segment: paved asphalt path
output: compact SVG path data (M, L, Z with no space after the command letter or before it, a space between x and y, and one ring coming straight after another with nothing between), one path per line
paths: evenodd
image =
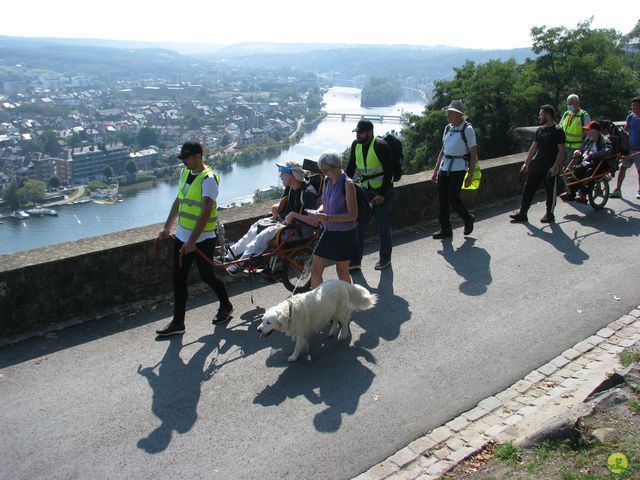
M256 315L287 296L281 284L254 285L252 305L247 280L230 285L237 314L228 325L213 327L210 322L218 305L210 293L191 298L186 335L157 342L153 331L167 322L171 314L169 305L118 319L84 324L0 350L0 479L126 478L131 479L207 478L214 479L340 479L353 477L438 425L475 406L478 401L501 390L640 303L638 250L640 229L640 200L635 200L635 171L626 181L625 200L611 200L603 211L560 203L557 209L558 224L550 227L537 222L544 212L542 202L533 206L530 225L509 225L507 214L517 207L516 200L477 211L476 231L465 240L459 227L452 242L432 241L433 225L397 233L392 268L379 273L372 268L378 257L370 244L361 274L353 279L381 296L376 309L355 314L350 347L318 335L311 343L312 360L286 364L293 344L280 333L258 341Z

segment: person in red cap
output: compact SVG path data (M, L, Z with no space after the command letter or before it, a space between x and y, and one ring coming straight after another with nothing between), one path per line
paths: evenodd
M612 145L609 139L601 134L601 126L597 121L593 120L588 123L584 128L586 137L580 150L576 150L573 155L573 159L576 165L573 171L573 175L578 179L586 178L590 176L600 160L612 155ZM582 185L572 187L560 196L565 201L576 201L580 203L587 203L586 193L583 186ZM576 191L580 192L578 198L575 197Z

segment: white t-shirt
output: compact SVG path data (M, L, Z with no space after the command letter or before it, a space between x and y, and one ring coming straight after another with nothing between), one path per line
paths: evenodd
M219 192L218 185L213 176L206 176L202 182L202 196L216 200ZM192 231L183 227L178 223L175 236L176 238L185 243L188 241L191 235ZM216 237L215 231L209 232L202 232L199 236L196 242L197 243L207 239ZM183 192L185 195L191 184L186 183Z
M445 128L442 139L443 143L443 155L451 156L456 158L447 158L443 156L440 167L440 171L465 171L468 167L467 162L461 157L469 152L461 134L465 122L455 127L449 125ZM464 133L469 149L477 145L475 132L472 126L467 123Z

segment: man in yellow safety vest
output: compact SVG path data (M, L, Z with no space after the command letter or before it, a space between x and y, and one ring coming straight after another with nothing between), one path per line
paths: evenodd
M581 109L580 100L577 94L570 94L567 98L567 109L561 118L560 125L565 134L565 161L567 162L572 158L575 151L580 149L585 138L584 127L589 124L591 120L587 111Z
M212 265L195 250L197 249L209 259L213 259L216 237L217 213L216 199L218 195L219 178L210 167L204 164L202 145L194 141L189 141L184 144L178 157L184 164L180 179L178 194L173 204L163 229L157 237L161 239L170 236L172 226L177 218L178 224L175 235L173 270L174 296L174 312L172 321L164 328L156 331L159 337L185 333L185 314L187 298L187 277L194 258L201 278L217 295L220 303L219 309L212 323L217 324L225 322L230 319L233 308L224 284L215 274Z

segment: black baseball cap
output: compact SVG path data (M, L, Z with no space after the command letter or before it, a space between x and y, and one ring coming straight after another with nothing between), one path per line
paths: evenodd
M359 133L371 130L373 130L374 127L372 122L368 120L359 120L356 127L353 131Z
M182 160L192 155L203 154L203 148L201 144L195 141L187 141L182 146L180 154L178 155L178 159Z

